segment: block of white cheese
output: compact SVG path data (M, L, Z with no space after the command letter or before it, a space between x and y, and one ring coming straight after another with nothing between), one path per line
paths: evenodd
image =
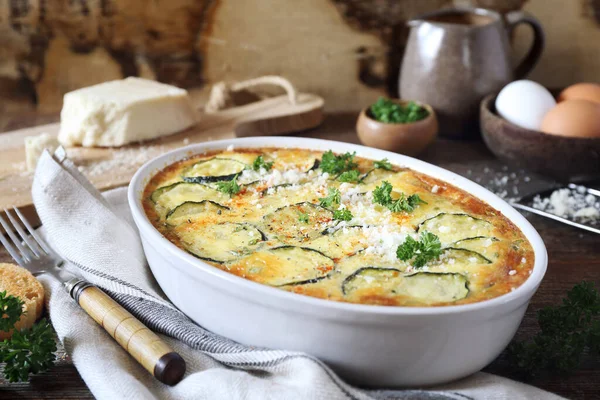
M56 137L47 133L43 133L37 136L31 136L25 137L25 141L26 163L28 171L34 171L38 161L44 149L48 149L49 153L53 153L59 145Z
M88 147L97 146L103 147L120 146L130 143L152 139L181 131L197 123L197 115L186 90L149 80L131 77L126 79L107 82L73 91L65 94L61 117L60 129L58 139L61 144L66 146L79 145Z

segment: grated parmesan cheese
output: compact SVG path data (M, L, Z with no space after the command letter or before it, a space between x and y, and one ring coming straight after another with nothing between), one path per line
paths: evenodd
M586 193L585 187L579 186L574 189L565 188L556 190L547 198L541 198L539 195L534 198L532 205L534 208L542 210L564 218L573 219L583 222L600 222L600 201L594 196Z

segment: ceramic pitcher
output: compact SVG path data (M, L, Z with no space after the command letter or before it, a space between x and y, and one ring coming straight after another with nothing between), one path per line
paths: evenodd
M512 80L524 78L536 64L542 52L544 44L544 34L539 21L524 12L518 11L509 13L504 16L490 10L475 8L454 8L436 11L409 21L410 33L401 68L399 89L401 98L420 101L431 105L438 114L441 135L453 138L465 138L478 135L477 124L478 106L483 97L488 94L499 90ZM520 23L528 24L533 28L534 36L533 42L528 53L516 68L511 65L509 37L511 31Z

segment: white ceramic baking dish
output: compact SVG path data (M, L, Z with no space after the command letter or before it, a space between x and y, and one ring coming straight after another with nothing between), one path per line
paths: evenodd
M188 146L162 155L142 166L129 185L128 198L134 220L138 227L149 265L160 286L175 305L197 323L205 328L244 344L279 349L303 351L322 359L343 377L352 383L374 387L394 387L438 384L460 378L478 371L496 358L511 340L521 322L529 301L541 282L547 267L547 251L539 235L527 220L503 200L480 186L456 174L416 159L367 147L332 141L291 137L256 137L211 142ZM454 306L408 308L350 304L303 296L253 282L225 272L206 263L181 250L167 240L151 225L142 208L142 191L151 177L166 166L190 155L224 149L231 145L241 149L266 146L356 152L357 156L373 159L387 158L393 163L436 177L465 190L499 210L523 232L534 248L535 264L532 274L524 284L506 295L478 303Z

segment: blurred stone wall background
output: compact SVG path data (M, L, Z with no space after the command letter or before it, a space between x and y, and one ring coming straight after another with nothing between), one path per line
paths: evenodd
M239 80L267 74L282 74L302 90L324 95L328 110L358 110L382 94L395 94L399 66L408 30L404 25L407 20L421 13L453 5L475 5L495 9L502 12L523 8L541 20L547 35L546 51L530 77L551 88L557 88L579 81L598 81L600 68L600 0L164 0L0 0L0 131L7 127L12 116L26 113L51 114L60 110L64 93L84 86L127 76L141 76L189 88L199 106L203 103L213 82ZM531 33L523 26L514 35L515 61L526 52Z

